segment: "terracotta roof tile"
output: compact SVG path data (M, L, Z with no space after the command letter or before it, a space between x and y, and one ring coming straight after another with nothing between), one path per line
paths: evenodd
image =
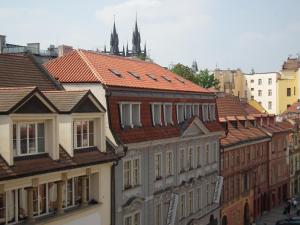
M95 82L102 83L108 86L117 87L137 88L161 90L190 92L207 93L211 93L210 91L182 78L168 70L154 63L147 62L140 60L102 54L90 51L80 50L75 50L61 57L47 62L44 66L48 71L62 83ZM156 78L156 81L147 75L153 74ZM120 76L113 73L114 70L121 74ZM137 74L139 78L133 76L130 72Z

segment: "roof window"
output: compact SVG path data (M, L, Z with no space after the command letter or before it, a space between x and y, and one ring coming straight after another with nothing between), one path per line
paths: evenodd
M121 73L117 70L113 69L108 69L110 72L119 77L122 77Z
M186 82L184 80L178 77L175 78L180 82L184 84Z
M160 76L167 81L170 82L171 82L171 79L164 75Z
M140 79L140 76L136 73L128 71L128 73L137 79Z
M153 80L157 81L157 77L155 75L151 74L146 74L147 76Z

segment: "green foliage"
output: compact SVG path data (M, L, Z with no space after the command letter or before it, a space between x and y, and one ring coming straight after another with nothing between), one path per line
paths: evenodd
M170 70L180 76L193 82L194 83L199 85L205 88L209 88L213 87L217 89L219 89L219 80L215 78L214 78L213 74L210 74L208 70L208 69L198 71L200 72L195 72L189 67L185 65L178 63L179 64L172 65Z

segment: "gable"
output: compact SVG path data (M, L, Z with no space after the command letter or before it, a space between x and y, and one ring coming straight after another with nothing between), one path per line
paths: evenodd
M17 109L14 113L52 113L52 112L45 103L44 103L35 95L34 95L27 101Z
M209 131L205 126L200 120L198 117L195 117L193 121L191 123L183 132L181 136L184 137L189 137L194 136L205 135L209 133Z
M88 112L100 112L100 110L98 108L91 99L87 97L88 98L84 98L74 109L73 112L85 113Z

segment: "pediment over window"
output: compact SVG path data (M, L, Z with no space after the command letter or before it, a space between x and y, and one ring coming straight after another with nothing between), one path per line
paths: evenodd
M206 127L198 117L195 117L188 121L186 121L186 124L183 124L181 135L181 137L191 137L196 136L209 134L209 130Z
M137 210L142 208L143 202L144 204L145 199L140 197L134 197L130 198L123 206L123 209L125 213L129 213Z
M82 101L78 103L78 105L74 108L73 112L78 112L82 113L87 112L101 112L99 108L102 106L98 106L96 102L94 101L92 101L92 99L88 97L87 97L83 99L82 100Z
M16 114L22 113L27 114L34 113L52 113L56 112L56 111L50 103L44 97L37 93L33 95L32 95L13 111L13 113L18 113Z

